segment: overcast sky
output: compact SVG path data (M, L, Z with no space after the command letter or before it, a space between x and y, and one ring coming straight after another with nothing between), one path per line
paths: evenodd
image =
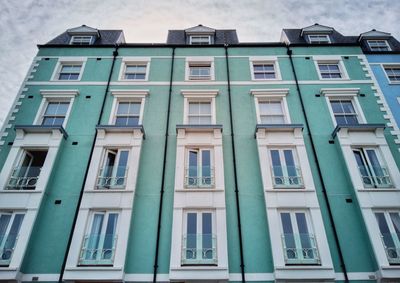
M67 29L85 24L100 29L123 29L127 42L165 42L168 29L182 29L200 24L215 28L228 28L237 29L239 40L243 42L256 41L279 41L281 28L300 28L316 23L331 26L345 35L356 35L374 28L391 34L400 39L399 23L400 1L396 0L259 0L242 1L236 0L158 0L105 1L93 0L0 0L0 125L4 120L32 61L37 51L36 44L45 43Z

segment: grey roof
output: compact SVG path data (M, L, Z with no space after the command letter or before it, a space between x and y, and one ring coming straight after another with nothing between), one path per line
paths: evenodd
M390 35L390 33L380 32L375 30L371 30L370 32L363 33L359 36L360 44L361 47L364 52L372 52L369 47L367 40L371 39L375 39L377 40L382 39L386 40L390 47L391 51L386 51L389 52L400 52L400 43L397 39ZM377 35L373 37L365 37L367 38L361 37L364 35L369 33L376 32L376 34L382 34L382 36ZM373 52L374 53L381 53L383 52L377 51Z
M224 43L233 44L238 44L239 42L237 35L236 30L232 29L223 29L219 30L215 30L214 39L214 44L226 44ZM186 33L185 30L168 30L167 44L181 44L183 45L188 43L188 38ZM194 28L189 28L191 29L186 29L189 30Z
M302 29L283 29L283 31L288 39L290 44L307 44L306 36L301 36L301 33ZM358 37L356 36L344 36L340 33L335 30L334 30L329 34L331 42L332 43L346 44L350 44L352 43L357 44L357 41Z
M124 38L123 31L121 30L98 30L100 37L96 38L95 43L94 41L93 45L113 45L117 43L122 43L124 42ZM62 45L69 44L71 39L72 35L69 34L68 31L64 32L47 43L45 44L58 45Z

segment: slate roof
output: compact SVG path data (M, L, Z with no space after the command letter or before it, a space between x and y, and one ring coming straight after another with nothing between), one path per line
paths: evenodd
M357 44L358 42L358 36L345 36L333 29L332 33L329 33L330 39L333 44L337 43L342 44ZM290 44L306 44L308 43L305 38L307 36L301 36L301 33L302 29L283 29L283 31L286 35L287 39L288 39Z
M117 43L120 38L121 34L123 39L123 31L121 30L99 30L100 37L96 39L96 41L91 45L113 45ZM66 31L65 32L61 34L47 43L45 44L52 45L62 45L69 44L71 39L71 35Z
M360 45L363 51L369 53L373 53L377 54L380 53L384 53L381 51L371 51L367 42L368 39L374 40L378 40L382 39L386 40L390 47L391 51L385 51L389 53L392 52L400 52L400 43L397 39L390 35L390 33L386 33L377 31L377 33L381 33L385 36L381 37L377 36L378 37L373 37L361 38L360 43ZM368 32L361 34L359 38L360 40L361 35L367 34ZM376 30L372 30L369 32L376 32Z
M231 44L238 44L239 42L237 35L236 30L232 29L225 29L223 30L215 30L214 44L222 44L226 43ZM186 35L185 30L168 30L167 44L180 44L182 45L187 44L187 39Z

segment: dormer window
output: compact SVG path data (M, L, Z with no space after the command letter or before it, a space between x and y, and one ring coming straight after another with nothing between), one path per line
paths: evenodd
M93 36L72 36L71 39L70 44L73 45L91 45L93 41Z
M211 36L209 35L191 35L189 39L189 43L192 45L210 45L211 43Z
M329 35L308 35L309 43L313 44L324 44L331 43Z
M367 40L367 41L370 51L391 51L391 50L387 41L388 40Z

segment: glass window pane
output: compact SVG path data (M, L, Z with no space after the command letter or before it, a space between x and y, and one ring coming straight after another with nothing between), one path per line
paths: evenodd
M189 114L199 114L200 112L200 104L197 102L190 102L189 105Z
M2 214L0 217L0 241L1 239L2 240L6 232L9 222L11 218L11 214ZM0 242L1 244L1 241Z
M57 113L58 103L54 102L49 102L51 103L48 103L45 113L45 115L55 115Z
M187 216L187 234L197 234L197 214L195 213L188 213Z
M200 108L200 113L203 114L211 114L211 103L207 102L203 102L199 104Z
M137 117L129 117L128 119L127 117L126 124L128 126L135 126L139 124L139 118Z
M128 118L124 117L117 117L115 123L115 125L119 126L123 126L127 125Z
M119 102L117 112L117 114L128 114L129 112L129 104L131 103L127 102Z
M386 246L387 247L391 248L395 247L394 242L390 233L390 232L384 213L375 213L376 218L378 223L378 226L384 242Z

